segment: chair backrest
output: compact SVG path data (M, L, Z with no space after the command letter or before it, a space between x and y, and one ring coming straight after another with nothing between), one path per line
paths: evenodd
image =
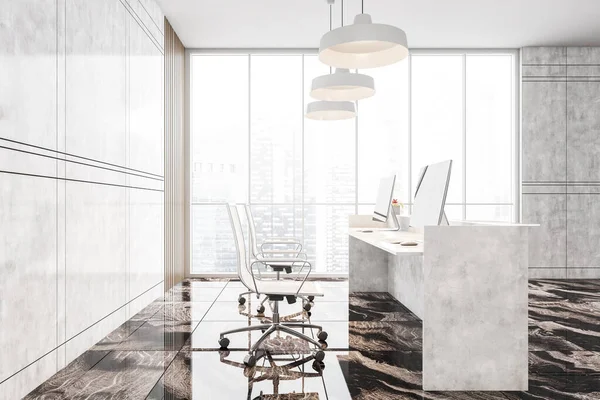
M248 264L248 257L244 239L242 227L237 207L234 205L227 204L227 209L230 221L232 227L237 256L237 270L238 276L243 284L250 290L254 291L255 289L254 280Z
M241 223L243 231L245 235L245 242L248 246L247 245L248 253L247 251L248 261L256 257L257 252L253 249L254 241L252 237L252 232L250 226L250 219L247 208L247 204L237 204L237 208Z
M249 242L252 253L256 258L259 253L256 232L256 228L252 212L249 204L244 204L245 213L248 221L249 233L249 238L250 238Z

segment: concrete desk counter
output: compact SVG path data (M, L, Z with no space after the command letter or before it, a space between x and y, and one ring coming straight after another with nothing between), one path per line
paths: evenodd
M368 216L352 216L350 220L349 239L349 284L351 292L388 292L423 320L423 390L528 390L528 266L529 230L538 225L504 224L459 221L453 221L450 226L426 226L423 230L395 231L378 230ZM417 242L417 246L406 247L396 243L406 241Z

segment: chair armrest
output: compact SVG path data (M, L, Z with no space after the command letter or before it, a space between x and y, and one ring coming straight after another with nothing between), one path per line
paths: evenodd
M262 244L300 244L302 243L298 240L293 238L271 238L263 241Z
M259 251L259 254L257 254L257 259L268 258L291 257L295 257L301 259L307 260L308 258L306 253L300 251L294 250L279 250L271 249L267 250Z
M273 240L268 240L263 242L260 246L259 248L260 252L264 252L266 250L264 246L270 246L272 250L276 250L273 248L276 246L295 246L294 251L298 252L302 251L302 243L296 240L277 240L271 239Z

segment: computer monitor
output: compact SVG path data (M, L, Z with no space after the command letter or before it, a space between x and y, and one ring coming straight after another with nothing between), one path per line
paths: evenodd
M452 160L449 160L438 163L429 165L422 169L415 194L415 198L411 217L410 226L421 228L428 225L436 225L447 224L447 218L445 217L444 208L451 174Z
M380 182L373 216L373 220L383 222L387 222L388 217L390 210L391 204L394 188L396 176L392 175L387 177L382 178Z

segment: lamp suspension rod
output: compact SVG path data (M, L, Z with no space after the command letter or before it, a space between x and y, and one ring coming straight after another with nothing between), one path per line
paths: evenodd
M333 4L331 2L329 5L329 29L331 32L332 28L332 8ZM329 70L330 75L332 72L332 68L330 65Z

